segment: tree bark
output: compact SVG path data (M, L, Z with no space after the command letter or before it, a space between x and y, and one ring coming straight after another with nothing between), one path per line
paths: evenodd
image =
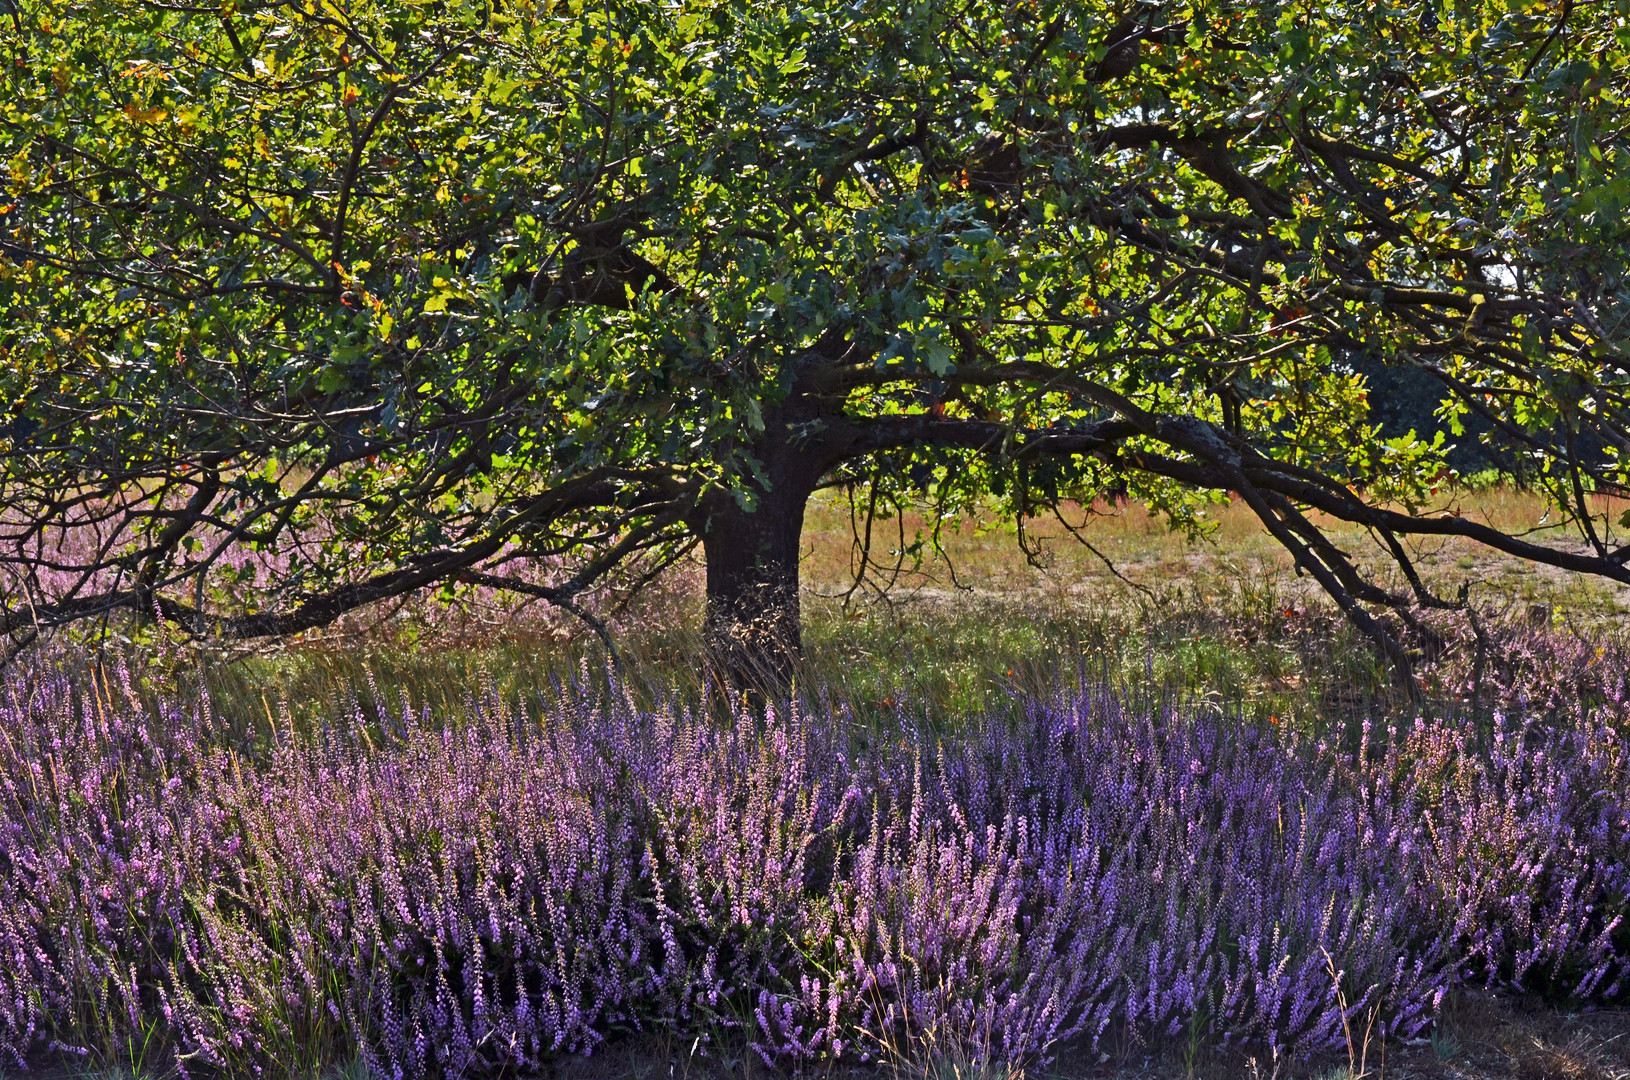
M702 540L706 570L705 651L713 675L733 689L755 688L775 694L790 685L801 657L801 613L799 595L799 548L807 491L767 491L749 512L726 493L704 505Z
M787 419L777 412L766 417L767 431L752 450L769 485L751 484L752 506L746 509L732 492L716 492L704 499L693 525L702 540L706 570L705 649L712 675L732 689L757 689L774 695L791 685L802 655L799 567L801 534L807 501L828 461L819 448L789 439Z

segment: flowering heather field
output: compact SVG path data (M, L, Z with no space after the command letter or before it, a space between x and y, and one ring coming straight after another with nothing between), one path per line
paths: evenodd
M291 1075L358 1058L379 1076L472 1076L531 1067L642 1030L709 1047L746 1046L766 1062L795 1069L951 1046L979 1061L1032 1064L1073 1040L1090 1047L1176 1037L1288 1059L1341 1046L1345 1019L1406 1037L1422 1033L1456 984L1509 987L1603 1005L1630 997L1630 749L1623 675L1601 681L1600 709L1508 706L1493 721L1331 725L1319 738L1202 709L1142 704L1094 684L968 722L953 737L852 722L844 705L815 703L727 720L676 707L645 710L591 680L520 706L490 693L441 718L358 685L351 717L308 730L281 719L268 740L233 738L211 705L158 699L120 675L89 681L38 667L10 679L0 709L0 1063L71 1057L200 1075Z

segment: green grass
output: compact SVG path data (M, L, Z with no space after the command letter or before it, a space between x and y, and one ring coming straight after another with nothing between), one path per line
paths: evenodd
M1283 596L1274 582L1168 588L1151 598L1135 593L1088 605L1051 597L1016 601L977 595L849 606L817 596L806 597L802 690L847 702L862 720L898 713L930 723L986 711L1057 690L1061 679L1105 680L1135 695L1206 701L1248 715L1311 722L1337 703L1390 702L1387 674L1363 640L1325 606ZM496 691L507 697L526 697L573 678L603 679L607 661L598 643L585 636L566 642L516 636L456 648L411 647L387 640L353 642L340 649L314 644L202 666L176 665L154 685L173 691L206 686L225 721L244 737L265 736L280 724L320 722L353 712L355 687L370 685L382 700L451 716L469 695ZM673 624L623 636L620 649L635 694L646 702L673 695L693 701L701 687L699 611L667 611Z
M1392 685L1376 654L1239 505L1219 506L1213 538L1195 542L1134 507L1095 519L1088 537L1114 568L1054 528L1040 558L1026 559L1012 535L989 521L967 520L944 532L945 553L904 565L892 590L850 589L853 552L847 510L832 502L812 505L804 538L804 665L800 689L846 702L863 723L900 713L917 721L948 722L1056 691L1061 679L1105 680L1130 694L1206 702L1241 715L1314 730L1341 716L1394 714L1416 707ZM609 665L601 644L580 625L553 612L449 611L426 599L384 624L351 624L249 655L198 657L189 649L160 650L170 661L147 666L157 690L208 689L225 723L253 741L282 723L318 723L352 713L354 687L371 686L383 700L450 716L469 695L491 691L523 699L575 678L603 682ZM1531 609L1585 633L1621 634L1630 622L1630 590L1537 569L1454 541L1416 547L1423 575L1446 594L1466 575L1477 581L1472 598L1492 617L1527 617ZM663 697L697 701L702 687L700 566L685 566L616 622L618 645L630 691L645 704ZM1539 519L1544 509L1530 496L1496 489L1464 495L1482 502L1465 510L1509 529ZM1382 570L1363 533L1335 531L1335 541ZM898 548L900 533L877 530ZM905 521L907 540L921 523Z

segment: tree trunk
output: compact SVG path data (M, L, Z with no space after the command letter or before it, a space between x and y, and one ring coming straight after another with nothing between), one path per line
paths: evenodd
M741 508L732 496L722 493L704 504L700 525L706 568L705 650L713 674L732 689L752 688L773 694L788 688L801 657L801 621L799 591L799 547L808 488L800 484L774 487L761 495L751 512Z

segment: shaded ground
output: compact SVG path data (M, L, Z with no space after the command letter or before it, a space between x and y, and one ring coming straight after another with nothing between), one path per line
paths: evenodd
M1050 1066L1028 1070L1026 1080L1302 1080L1352 1080L1353 1076L1401 1080L1625 1080L1630 1077L1630 1009L1575 1013L1555 1006L1469 991L1454 999L1431 1038L1364 1047L1361 1031L1355 1031L1354 1059L1362 1057L1361 1070L1344 1053L1326 1060L1291 1066L1239 1056L1224 1057L1202 1050L1189 1056L1181 1046L1115 1048L1114 1053L1065 1052ZM591 1058L562 1059L553 1075L560 1080L763 1080L780 1076L749 1053L732 1051L707 1057L659 1040L643 1039L616 1044ZM816 1071L815 1076L882 1077L891 1080L1019 1080L998 1069L981 1068L948 1055L940 1060Z
M816 1070L813 1077L849 1080L1300 1080L1524 1080L1630 1080L1630 1009L1577 1012L1549 1004L1465 991L1452 1000L1431 1038L1364 1047L1361 1031L1355 1031L1355 1059L1362 1054L1363 1069L1353 1069L1345 1054L1293 1067L1243 1056L1225 1057L1202 1050L1190 1056L1182 1046L1124 1047L1110 1055L1066 1051L1053 1064L1016 1076L948 1056L935 1060ZM561 1058L548 1075L551 1080L783 1080L788 1074L769 1068L744 1048L715 1048L710 1051L658 1037L638 1036L612 1042L594 1056ZM25 1074L0 1070L0 1080L143 1080L139 1071L88 1071L42 1061ZM364 1070L357 1066L328 1073L322 1080L369 1080Z

